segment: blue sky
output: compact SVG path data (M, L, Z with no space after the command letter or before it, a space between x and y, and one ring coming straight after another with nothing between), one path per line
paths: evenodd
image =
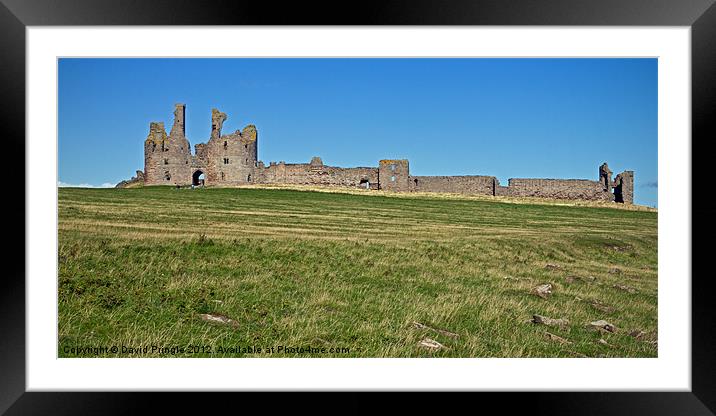
M580 178L598 180L598 166L606 160L615 174L624 170L635 170L635 203L657 207L657 59L356 59L64 59L59 60L59 181L64 184L107 185L128 178L143 167L143 143L151 121L163 121L169 131L174 103L186 103L186 133L192 145L207 141L210 133L210 111L213 106L228 114L223 131L228 133L253 123L259 131L259 159L265 161L308 162L312 156L321 156L325 164L337 166L375 166L383 158L409 158L411 175L495 175L504 186L509 178Z

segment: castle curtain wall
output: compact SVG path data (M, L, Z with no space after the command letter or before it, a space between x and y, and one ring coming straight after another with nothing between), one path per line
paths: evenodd
M497 182L495 177L489 176L469 176L411 176L410 179L411 190L419 192L441 192L490 195L494 195L494 190Z
M348 187L367 187L378 184L378 169L369 167L342 168L323 165L318 166L309 164L292 164L278 163L264 167L260 164L257 170L258 178L261 183L272 184L329 185Z
M603 188L603 184L598 181L575 179L527 179L519 178L508 180L508 187L498 187L496 194L499 195L521 197L537 197L559 199L573 199L599 201L609 201L613 200L613 194Z
M143 179L144 185L192 185L192 177L200 171L205 175L205 185L275 184L291 184L376 189L400 192L437 192L576 200L611 201L633 204L634 171L623 171L612 181L612 173L605 162L599 168L599 180L569 179L509 179L508 186L501 186L495 177L474 175L456 176L410 176L408 159L388 159L380 160L377 167L364 167L344 168L324 165L320 157L314 157L310 163L302 164L271 163L268 167L258 160L258 134L254 125L248 125L243 129L227 135L220 134L223 124L228 116L216 109L212 109L210 138L207 143L198 143L192 156L189 142L185 136L184 120L185 104L176 104L174 114L174 123L168 136L162 122L150 122L150 131L144 143L145 165Z

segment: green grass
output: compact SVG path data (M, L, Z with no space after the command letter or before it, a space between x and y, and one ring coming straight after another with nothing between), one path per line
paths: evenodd
M130 189L59 189L59 357L75 357L69 347L182 347L186 351L176 354L102 352L98 356L147 357L641 357L657 357L657 213L598 208L523 204L471 200L376 196L266 189L216 189L178 190L162 186ZM350 348L349 353L265 353L266 347ZM534 313L571 322L564 328L535 325L529 321ZM618 328L614 334L589 329L589 322L604 318ZM263 347L261 354L217 353L219 347ZM551 282L554 293L545 300L531 293L533 286ZM233 319L233 325L205 322L200 314L217 314ZM426 336L446 346L436 351L418 345ZM189 353L187 346L210 346L213 353ZM547 338L546 331L570 341L566 345ZM647 333L639 339L628 334L636 329ZM429 328L451 331L456 337ZM414 321L430 327L416 329Z

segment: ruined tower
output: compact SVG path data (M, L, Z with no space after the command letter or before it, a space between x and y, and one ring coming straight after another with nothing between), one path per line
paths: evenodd
M222 135L221 130L224 122L227 118L226 114L212 108L212 127L211 136L205 148L207 168L206 185L227 184L244 184L256 182L257 152L257 131L254 125L248 125L242 130L237 130L233 133L226 135Z
M191 164L191 154L190 145L185 136L184 118L185 104L175 104L174 122L168 137L162 122L150 122L150 131L145 141L145 164L144 168L145 184L150 185L184 185L190 181Z
M599 180L602 185L604 190L611 193L612 179L612 172L605 161L599 168Z
M612 182L612 172L609 168L605 161L599 168L599 180L605 192L610 193L610 200L618 203L633 204L633 191L634 171L625 171L619 174L618 173Z
M163 122L150 122L150 130L144 144L144 154L145 158L144 167L145 184L149 185L154 184L159 184L163 180L161 171L162 165L162 158L166 151L167 136ZM170 181L171 178L170 173L167 173Z
M634 193L633 189L634 185L634 171L625 171L619 174L618 174L614 181L614 201L620 203L629 204L633 204L633 197Z
M399 160L380 160L379 163L378 180L379 178L380 189L396 191L406 191L410 190L410 182L409 165L408 160L403 159Z

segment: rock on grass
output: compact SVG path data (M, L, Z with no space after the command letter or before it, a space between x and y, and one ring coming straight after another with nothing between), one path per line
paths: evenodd
M590 300L591 301L588 301L589 305L593 307L595 309L601 312L608 313L612 313L616 310L614 308L598 300Z
M590 326L596 329L602 330L608 332L612 332L610 333L616 332L617 328L615 326L604 320L597 320L599 321L594 321L590 323Z
M536 324L542 324L548 326L556 326L563 327L568 325L569 321L566 319L555 319L535 314L533 317L532 322Z
M424 339L418 342L418 345L424 348L426 348L432 351L436 351L447 348L442 344L437 341L434 340L429 338L424 338Z
M637 289L634 288L626 285L616 284L615 283L612 287L625 291L632 294L637 292Z
M224 315L218 314L200 314L202 320L212 323L221 324L225 324L230 325L233 327L238 327L238 322Z
M646 335L646 332L641 330L634 330L629 333L629 336L639 339Z
M544 299L546 299L552 294L552 290L553 286L552 285L548 283L549 284L543 284L533 288L531 292L536 295Z
M545 335L547 339L557 342L561 344L572 344L572 342L566 339L556 335L549 332L545 332Z

